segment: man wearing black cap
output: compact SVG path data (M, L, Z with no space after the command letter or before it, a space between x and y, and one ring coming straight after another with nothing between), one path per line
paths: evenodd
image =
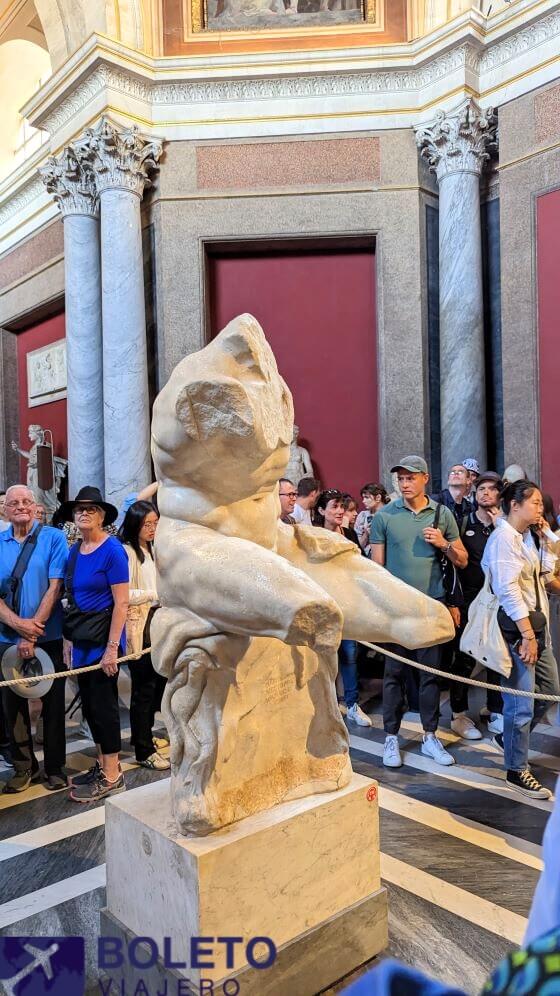
M458 650L459 639L468 619L468 609L484 585L484 573L481 566L481 561L488 538L494 529L494 523L499 513L500 499L503 483L499 475L492 471L486 471L475 480L475 496L477 507L466 516L460 526L460 534L468 554L468 565L459 571L464 600L461 610L461 625L457 635L457 647L451 667L452 673L464 677L470 677L475 663L471 657ZM465 740L481 739L480 731L468 715L468 685L450 682L450 703L452 711L451 729ZM503 732L502 698L500 693L489 690L487 696L488 730L495 734ZM490 680L498 677L493 674Z
M432 598L445 602L445 592L439 550L458 568L467 566L467 554L459 536L458 526L451 511L442 505L439 510L439 524L435 525L437 504L425 494L429 478L427 463L420 456L406 456L390 473L396 472L401 496L378 511L372 521L370 537L372 559L408 584ZM389 767L399 767L402 763L398 742L398 734L405 707L405 686L412 670L410 666L386 656L383 691L383 717L386 736L383 763ZM441 765L451 765L455 762L436 735L439 717L440 688L437 677L422 670L419 674L419 707L424 734L421 752ZM435 668L440 666L441 646L409 651L399 647L393 649L399 654ZM456 625L460 621L459 609L449 608Z

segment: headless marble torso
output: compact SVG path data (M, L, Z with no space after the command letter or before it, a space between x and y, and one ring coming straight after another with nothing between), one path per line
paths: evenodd
M250 315L233 321L207 348L182 360L154 404L153 453L159 485L158 499L162 515L156 537L158 590L163 608L153 617L152 634L154 665L168 680L163 706L171 736L172 794L175 817L182 833L204 834L288 799L341 787L351 778L347 734L338 709L334 685L340 637L382 639L418 646L452 638L448 612L362 557L354 545L337 535L307 527L288 528L279 522L278 479L284 475L292 435L293 405L260 326Z

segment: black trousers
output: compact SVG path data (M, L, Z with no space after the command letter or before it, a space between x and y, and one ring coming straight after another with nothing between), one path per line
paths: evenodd
M57 774L63 769L66 759L65 718L65 680L52 680L50 691L41 698L43 705L44 770L47 776ZM12 754L12 763L17 773L29 770L36 772L40 766L34 754L28 700L8 688L4 690L4 707ZM56 672L66 671L63 661L62 640L41 642L39 645L52 659Z
M386 656L383 686L383 713L384 729L386 733L396 735L399 731L401 723L406 707L406 693L411 681L411 673L416 669ZM418 702L420 715L424 731L435 733L438 727L439 715L440 690L438 677L419 670L418 687ZM395 645L387 645L387 649L403 656L432 667L439 668L441 656L441 646L436 646L412 651ZM410 708L413 704L408 702Z
M442 669L449 671L450 675L454 674L462 677L469 678L473 671L476 663L470 656L463 653L459 647L461 636L468 620L468 610L476 594L466 596L465 606L461 607L461 623L454 640L444 646ZM450 681L450 704L453 715L468 711L468 700L469 686L466 684ZM503 700L500 692L487 690L486 701L489 712L503 714ZM499 684L501 679L499 674L490 670L486 670L486 676L481 680L486 680L490 683Z
M102 754L115 754L121 751L121 734L118 689L118 673L109 677L101 669L90 673L78 676L78 682L81 698L83 715L90 728L95 743L99 745Z
M131 689L130 719L131 727L131 739L135 748L136 760L140 762L146 760L155 750L152 739L152 732L155 714L160 709L163 692L167 680L157 673L153 667L150 654L146 653L138 660L130 663Z

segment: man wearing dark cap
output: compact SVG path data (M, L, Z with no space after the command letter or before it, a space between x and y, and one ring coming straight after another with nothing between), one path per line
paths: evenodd
M467 566L467 554L459 536L458 526L451 511L442 504L439 514L439 525L435 527L437 504L425 494L429 478L427 464L423 458L414 455L405 457L390 472L396 473L401 496L378 511L372 521L370 537L372 559L411 586L437 600L446 602L439 550L458 568ZM386 736L383 763L389 767L399 767L402 763L398 742L398 734L405 709L405 686L412 670L410 666L386 656L383 691L383 717ZM437 677L427 672L419 671L419 707L424 734L421 751L441 765L450 765L455 762L436 735L439 717L440 688ZM441 646L410 651L400 647L392 648L399 654L435 668L440 666ZM460 620L459 609L449 608L457 626Z
M498 474L492 471L486 471L475 480L475 496L477 507L464 518L460 527L460 534L468 555L468 565L459 571L464 598L464 604L461 609L461 625L457 635L457 647L451 667L452 673L464 677L470 677L475 663L471 657L461 652L458 647L459 640L468 618L468 609L484 585L484 573L481 566L481 561L488 538L493 530L499 511L503 482ZM451 729L465 740L481 739L480 732L468 714L468 685L450 682L450 703L452 711ZM488 690L487 697L488 731L495 734L503 732L502 698L500 693ZM497 676L493 672L489 681L496 683Z

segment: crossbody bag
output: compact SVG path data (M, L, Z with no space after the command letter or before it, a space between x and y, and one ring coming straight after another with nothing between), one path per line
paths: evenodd
M65 580L65 590L66 606L64 610L63 636L71 642L85 642L100 646L105 646L109 638L114 602L107 608L96 612L80 610L75 601L73 591L73 580L79 552L81 545L81 540L72 549L69 555Z
M0 596L9 609L19 616L21 605L22 581L33 553L36 548L39 535L43 527L40 523L35 530L29 534L22 545L12 572L1 587ZM15 641L20 638L14 629L3 624L4 628Z
M543 634L547 624L547 618L545 614L542 610L542 606L536 570L533 574L536 600L536 610L528 610L528 615L531 626L537 638ZM521 638L521 634L515 621L504 610L500 605L497 615L498 623L503 634L508 643L515 643Z
M442 573L443 584L445 592L445 601L448 606L456 607L460 607L464 605L464 597L462 587L456 567L442 550L436 549L436 552ZM438 502L434 517L433 528L438 530L441 513L442 504Z

